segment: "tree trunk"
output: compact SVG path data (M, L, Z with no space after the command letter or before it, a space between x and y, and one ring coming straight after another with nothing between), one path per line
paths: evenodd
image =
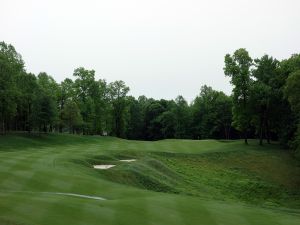
M248 121L249 122L247 119L247 123L245 128L243 129L245 129L244 131L244 135L245 141L244 139L245 144L249 145L248 144L247 131L247 130L249 126L249 125ZM246 94L244 90L243 92L243 106L245 111L247 103L246 100Z
M260 118L260 123L259 138L259 144L262 145L263 143L263 131L264 117L264 113L261 113Z
M247 130L245 130L244 135L245 140L244 141L245 144L248 145L248 139L247 134Z
M28 124L28 133L31 133L31 123L30 119L31 113L31 105L29 102L28 107L28 116L27 120Z
M69 133L72 134L73 130L74 130L72 125L70 120L69 122Z
M5 122L3 117L2 122L2 133L5 134Z
M229 140L230 138L230 126L225 125L225 136L226 140Z
M260 131L259 144L260 145L262 146L263 144L263 131L262 127L260 127Z
M270 144L270 133L269 126L269 122L270 121L266 120L266 131L267 143Z

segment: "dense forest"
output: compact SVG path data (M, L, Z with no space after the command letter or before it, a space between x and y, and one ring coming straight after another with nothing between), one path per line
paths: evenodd
M128 95L129 89L123 81L117 81L108 83L103 79L95 80L95 70L89 70L82 67L75 69L73 75L74 79L67 78L59 84L53 78L45 72L34 74L26 72L24 62L21 56L12 45L0 42L0 119L1 123L0 130L2 134L13 131L32 132L66 132L89 135L111 135L131 139L154 140L166 138L180 138L205 139L210 138L223 139L244 138L246 143L248 138L258 138L261 145L264 139L269 143L272 139L278 141L284 146L297 149L300 139L300 55L296 54L287 59L279 61L270 56L266 55L254 60L245 49L238 49L232 54L225 55L224 73L231 78L233 89L232 95L228 96L222 92L215 90L205 85L200 87L200 92L190 104L180 95L174 100L157 100L143 96L136 98Z

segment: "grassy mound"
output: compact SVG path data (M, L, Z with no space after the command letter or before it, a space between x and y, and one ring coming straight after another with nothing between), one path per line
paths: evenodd
M290 156L279 151L256 151L251 150L247 151L223 152L194 155L186 154L160 154L160 159L173 170L181 174L190 185L185 187L185 191L198 195L203 194L203 189L208 190L209 194L220 199L229 199L227 198L237 199L257 204L266 204L296 207L300 207L300 195L299 191L300 187L300 166L298 162Z
M114 182L120 183L159 192L164 192L188 195L214 198L220 200L232 199L255 204L273 206L280 206L300 208L300 163L295 159L286 153L279 150L267 150L263 149L259 150L217 152L197 154L155 152L140 153L136 152L116 153L109 155L103 155L88 159L88 163L84 164L90 166L96 164L117 164L118 166L108 170L99 171L102 177ZM137 162L131 163L120 163L118 160L123 158L139 158Z
M181 177L177 174L171 170L159 161L151 158L145 158L142 162L132 163L125 165L121 165L110 170L101 171L105 178L115 182L131 185L150 190L161 192L178 193L179 191L176 187L181 179Z

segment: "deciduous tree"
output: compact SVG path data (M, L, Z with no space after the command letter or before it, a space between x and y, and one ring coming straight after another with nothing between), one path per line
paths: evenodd
M233 88L233 123L236 128L244 133L245 144L247 144L249 125L250 127L250 118L251 116L249 112L248 102L249 98L249 94L250 88L252 81L250 77L250 68L252 65L252 59L246 50L242 48L235 51L233 55L227 54L225 57L225 65L224 69L225 75L231 77L231 83L234 87Z

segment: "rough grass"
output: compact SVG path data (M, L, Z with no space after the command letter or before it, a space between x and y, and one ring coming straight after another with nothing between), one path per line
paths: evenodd
M205 189L213 196L222 199L233 198L257 204L278 204L282 206L286 206L299 207L300 199L299 191L300 185L300 170L299 163L288 155L278 151L256 151L250 150L248 151L223 152L199 155L184 155L178 154L171 156L167 154L160 158L171 168L183 175L190 185L186 186L186 193L189 189L194 195L202 195L201 187Z
M253 140L249 146L244 146L241 141L226 142L210 140L206 141L168 140L152 142L130 141L107 137L92 137L65 135L30 136L22 134L0 137L0 224L24 225L97 224L165 224L202 224L206 225L217 224L233 225L266 224L280 224L295 225L300 223L299 199L299 163L288 152L280 150L277 145L273 145L261 147ZM109 200L103 201L66 196L42 194L42 192L60 192L99 196ZM92 169L92 164L117 164L117 166L104 171ZM126 163L118 160L136 158L136 162Z
M206 197L222 200L226 199L239 200L248 203L271 206L300 207L300 165L298 161L285 152L278 150L254 150L250 149L246 151L218 152L197 154L154 152L141 154L138 157L136 152L126 154L127 159L131 157L139 158L138 162L134 163L120 164L118 161L120 154L114 154L110 156L98 156L91 160L92 164L116 164L120 165L112 169L98 172L104 177L112 181L160 192L178 193L186 195L190 195ZM102 159L99 161L94 159Z

